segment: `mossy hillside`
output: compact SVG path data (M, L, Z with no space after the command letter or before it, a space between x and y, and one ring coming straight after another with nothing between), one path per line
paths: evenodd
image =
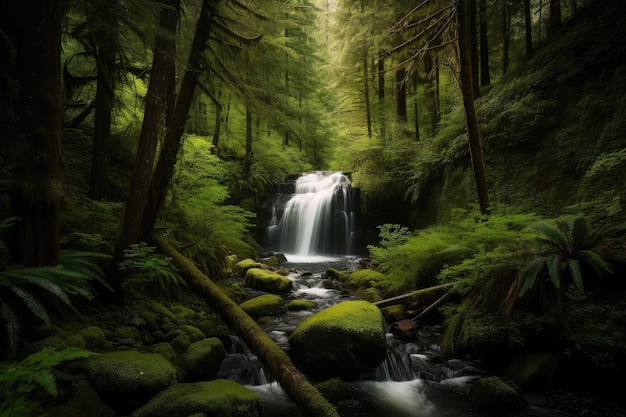
M270 292L276 294L284 294L288 292L292 289L292 281L288 278L273 271L256 268L251 268L246 272L245 279L245 284L250 287L258 290Z
M259 395L241 385L229 380L218 379L214 381L177 384L172 386L152 399L145 405L133 413L131 417L179 417L195 415L218 417L263 417L263 404Z
M285 310L283 299L279 296L274 294L265 294L250 299L240 304L241 309L253 318L256 319L266 316L277 316L283 314Z

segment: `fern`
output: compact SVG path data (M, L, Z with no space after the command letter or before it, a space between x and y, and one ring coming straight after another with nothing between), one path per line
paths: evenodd
M0 363L0 416L5 417L33 415L38 407L37 403L29 398L29 394L38 389L42 389L50 396L55 398L59 395L52 369L65 362L83 359L95 354L78 348L67 348L59 350L51 347L46 347L41 350L32 354L18 362L8 362Z

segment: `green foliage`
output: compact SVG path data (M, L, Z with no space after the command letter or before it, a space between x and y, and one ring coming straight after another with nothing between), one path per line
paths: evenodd
M156 248L152 246L148 246L144 241L137 244L132 244L124 252L124 259L119 265L120 270L126 271L127 275L123 285L126 287L131 287L147 289L155 289L154 285L149 285L156 283L161 291L165 294L170 296L176 294L178 287L187 287L186 283L180 275L178 270L168 257L155 252Z
M544 289L546 284L550 284L558 290L566 291L571 288L582 294L585 290L584 279L590 280L593 276L602 277L613 272L612 266L595 251L599 243L609 237L626 230L626 221L614 221L592 229L588 220L581 215L577 215L558 220L554 224L546 221L539 221L533 225L543 236L538 241L539 246L534 257L520 271L520 279L519 296L523 297L528 291L538 288Z
M83 359L93 355L94 353L76 348L55 349L50 347L46 347L41 350L30 355L18 362L11 361L0 363L0 417L25 416L34 416L37 411L38 406L37 402L28 396L35 390L42 389L50 396L56 398L58 394L55 378L52 372L53 368L65 362Z
M2 327L1 331L4 337L3 353L12 358L17 352L23 327L27 322L29 327L38 326L48 327L51 323L50 310L61 311L65 308L69 308L76 314L80 314L75 308L72 298L77 297L91 299L95 297L97 290L95 284L106 289L111 290L104 278L104 272L95 260L100 259L107 259L111 256L96 252L87 252L70 249L64 249L60 253L58 265L54 266L25 268L20 266L11 267L0 271L0 317L2 321Z

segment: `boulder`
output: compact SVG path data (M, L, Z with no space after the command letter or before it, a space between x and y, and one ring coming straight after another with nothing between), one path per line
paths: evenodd
M274 294L266 294L249 299L241 304L240 305L241 309L251 316L255 320L261 317L268 316L277 316L284 313L283 299L279 296Z
M244 277L249 269L254 268L261 268L261 263L260 263L248 258L249 259L244 259L238 262L232 267L233 273L237 274L242 277Z
M262 417L264 412L262 400L258 394L231 380L220 379L206 382L184 383L174 385L153 398L145 405L133 413L131 417L186 417L194 415L205 416L236 417Z
M215 378L226 353L221 341L216 338L208 338L191 343L187 351L182 357L180 363L181 368L186 372L189 381L195 381L210 380Z
M513 383L494 376L490 376L481 378L473 383L469 391L470 400L484 410L491 412L501 412L512 411L523 407L527 405L526 401L519 391L518 387Z
M130 350L105 353L91 356L77 364L78 368L85 372L89 381L99 394L104 403L108 405L120 414L128 413L144 404L155 395L178 381L176 368L161 355L154 353L144 353Z
M318 305L318 303L313 301L306 300L300 299L295 299L290 302L286 305L287 310L292 311L308 310L316 308Z
M257 290L264 291L276 294L284 294L292 290L292 281L288 278L273 271L256 268L251 268L246 272L245 279L246 286L253 288Z
M367 301L345 301L317 313L301 321L289 337L290 354L296 366L313 379L319 381L337 377L347 380L358 379L361 374L374 370L382 360L386 358L386 338L382 314L377 307Z

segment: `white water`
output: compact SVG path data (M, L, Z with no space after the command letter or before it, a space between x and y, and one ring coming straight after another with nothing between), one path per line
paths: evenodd
M348 255L353 253L355 229L355 215L353 205L353 191L348 177L339 172L326 172L319 171L300 175L295 184L295 192L282 207L278 202L272 207L272 217L266 231L267 246L277 251L290 254L289 262L324 262L323 258L304 260L299 257L308 257L317 258L321 255L333 254L333 256Z

